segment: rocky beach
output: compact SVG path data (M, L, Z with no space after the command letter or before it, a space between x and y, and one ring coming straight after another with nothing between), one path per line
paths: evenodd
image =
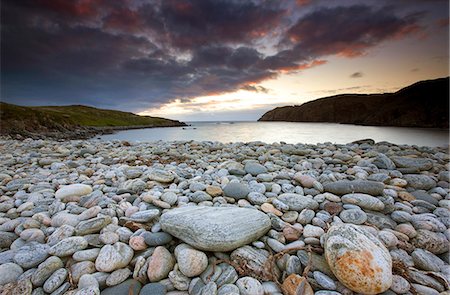
M14 140L3 138L0 143L0 294L52 294L157 295L161 294L230 295L253 295L276 294L292 295L409 294L449 294L450 188L450 168L448 147L437 148L402 145L366 140L345 144L322 143L317 145L255 142L231 143L185 141L140 143L90 140L55 141L47 139Z

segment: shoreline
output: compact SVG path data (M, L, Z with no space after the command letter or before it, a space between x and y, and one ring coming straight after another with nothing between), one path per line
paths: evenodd
M13 131L8 134L1 134L2 137L7 138L21 140L27 138L37 139L60 140L90 140L95 138L96 136L108 134L112 134L119 131L139 129L156 128L184 127L190 125L180 122L183 124L177 124L165 126L144 125L130 126L107 126L103 127L89 126L80 126L74 127L69 130L59 131L52 131L35 133L25 130Z
M448 149L374 142L367 139L347 144L268 144L260 142L234 143L179 141L142 142L83 140L60 141L52 140L0 140L0 248L0 292L27 294L35 292L82 294L121 294L132 287L134 295L145 290L152 294L222 294L240 294L251 288L255 294L294 294L299 285L316 294L338 294L367 293L377 290L406 294L411 292L435 294L449 290L446 281L435 279L448 277L450 273L448 256L450 236L450 158ZM340 255L355 255L362 252L374 259L349 260L345 265L338 262ZM378 272L358 272L359 268L374 267ZM347 268L345 276L339 275Z

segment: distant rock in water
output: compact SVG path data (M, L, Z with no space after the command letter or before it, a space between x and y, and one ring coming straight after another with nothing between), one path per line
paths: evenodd
M265 113L258 121L318 122L326 122L350 124L382 126L418 127L435 128L449 128L449 77L418 82L394 93L376 94L345 94L322 98L305 103L299 106L288 106L276 108Z

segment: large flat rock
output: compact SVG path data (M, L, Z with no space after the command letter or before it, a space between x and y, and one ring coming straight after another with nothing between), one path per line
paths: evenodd
M160 221L163 230L178 238L196 248L205 251L230 251L256 240L267 232L271 227L270 218L265 214L257 210L244 208L223 207L185 206L187 207L178 208L165 213L161 216Z

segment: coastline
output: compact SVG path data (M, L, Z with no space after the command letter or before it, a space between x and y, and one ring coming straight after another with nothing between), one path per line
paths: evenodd
M166 141L143 143L120 141L78 140L58 141L46 139L0 140L0 194L0 242L4 251L0 252L0 291L36 290L43 287L45 291L74 289L79 292L101 293L120 294L132 287L136 295L141 290L165 290L162 294L182 291L217 290L226 287L238 294L243 285L273 293L293 294L300 284L312 292L335 290L338 294L363 293L380 290L404 294L412 290L423 293L431 288L435 293L448 290L445 280L428 282L437 276L444 277L450 274L448 256L450 235L448 214L450 207L449 149L378 143L368 139L346 144L268 144L260 142L232 143L185 141ZM341 268L357 270L359 266L353 259L344 265L335 260L344 253L353 255L355 248L374 258L369 267L375 267L382 280L374 279L375 273L355 271L341 277ZM337 241L334 237L339 237L339 252L332 245ZM362 280L368 282L356 289L356 284Z
M189 126L181 121L180 124L166 125L162 126L148 125L124 126L106 126L102 127L88 126L82 126L72 127L68 129L61 131L40 131L36 133L25 130L14 130L10 132L5 134L1 134L1 136L7 139L16 139L21 140L27 138L35 139L64 140L87 140L92 139L99 135L112 134L118 131L131 130L135 129L158 128L183 127Z

